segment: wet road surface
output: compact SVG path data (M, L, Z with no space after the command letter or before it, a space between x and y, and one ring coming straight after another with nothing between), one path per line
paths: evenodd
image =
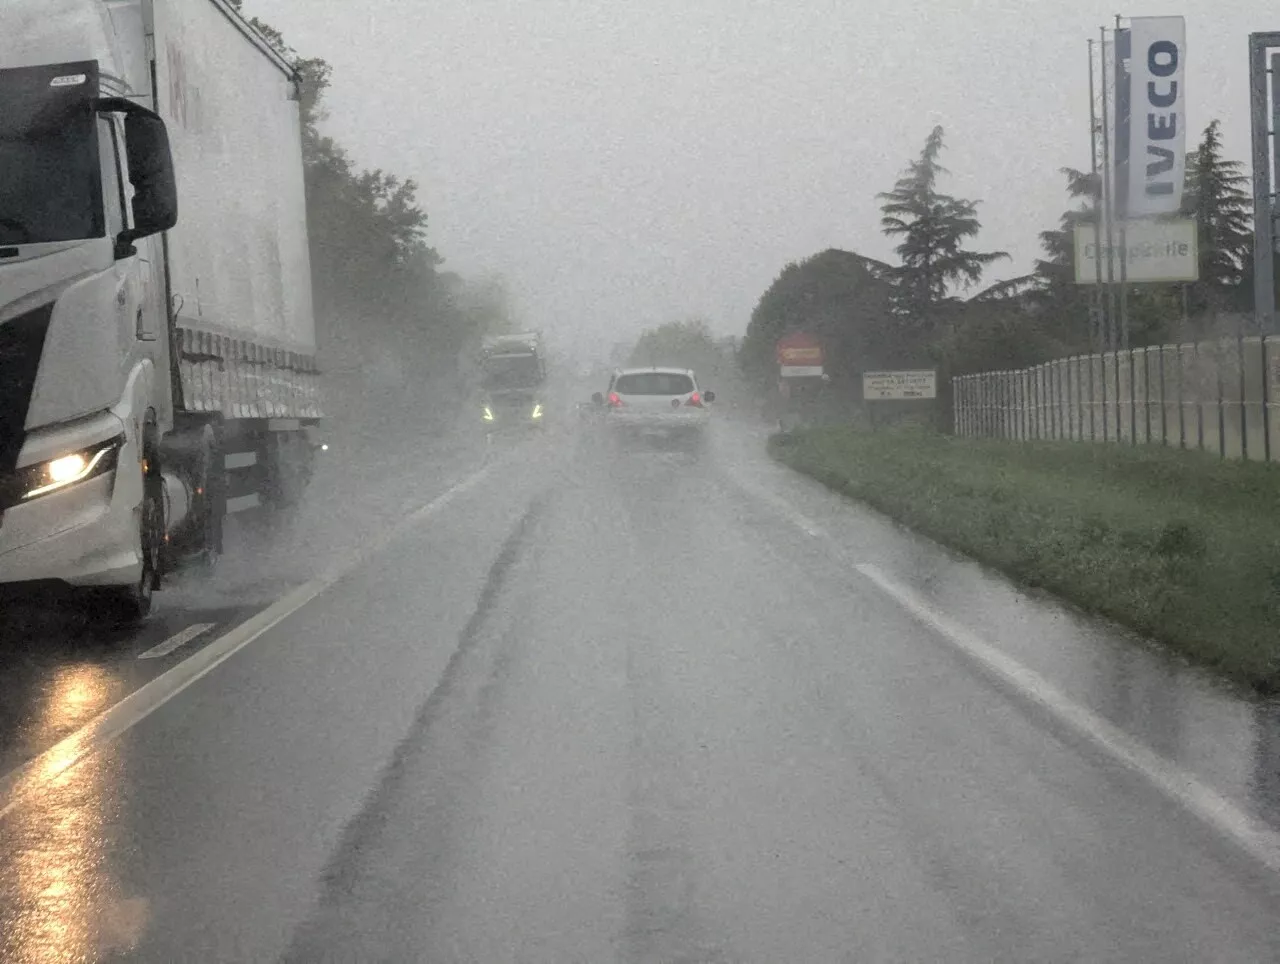
M1263 843L1250 850L1110 746L974 656L939 614L1053 685L1057 692L1264 827L1275 808L1274 708L1246 701L1042 599L1035 599L767 462L759 433L723 424L707 457L644 451L609 457L588 437L553 437L397 483L344 549L341 528L309 530L308 569L279 545L254 574L175 602L147 632L163 636L206 621L217 627L160 659L136 661L153 637L117 641L89 658L72 643L32 662L4 717L4 766L29 765L23 793L0 782L0 959L11 960L772 962L789 961L1263 961L1280 959L1280 892ZM161 692L168 676L233 640L228 656L66 768L50 747L127 693ZM96 666L80 683L57 683L59 671Z

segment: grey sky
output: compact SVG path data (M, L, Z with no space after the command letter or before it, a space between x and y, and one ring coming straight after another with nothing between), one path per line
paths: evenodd
M892 245L879 232L876 192L888 189L936 122L947 128L945 191L983 200L981 247L1014 254L988 280L1024 273L1037 253L1037 232L1054 223L1065 204L1059 167L1088 165L1087 39L1113 20L1113 6L1093 0L523 0L247 0L246 7L281 29L300 53L327 58L335 68L328 129L364 164L418 179L431 220L431 240L455 271L504 274L522 320L561 340L586 334L599 345L667 320L703 313L724 332L741 332L758 297L786 263L834 245L888 260ZM1130 16L1180 14L1187 18L1189 119L1196 134L1214 117L1222 118L1228 155L1248 161L1247 36L1250 30L1280 30L1280 14L1253 0L1187 0L1180 6L1140 3L1122 12Z

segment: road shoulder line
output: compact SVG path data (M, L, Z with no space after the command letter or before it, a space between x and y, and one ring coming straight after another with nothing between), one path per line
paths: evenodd
M874 564L858 564L854 568L916 619L951 643L962 655L1050 714L1053 718L1124 766L1228 839L1273 872L1280 873L1280 837L1189 772L1142 745L1118 727L1074 701L1042 677L938 611L913 590L898 583Z
M141 660L162 658L169 655L216 626L216 623L199 623L187 627L155 646L138 655L137 659Z
M35 791L51 783L97 749L107 745L318 596L406 532L408 528L430 520L455 499L485 478L501 462L491 462L414 512L370 546L319 577L300 586L147 683L45 751L0 778L0 821Z

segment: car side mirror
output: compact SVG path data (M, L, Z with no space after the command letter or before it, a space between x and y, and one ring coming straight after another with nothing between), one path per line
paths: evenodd
M598 392L592 393L591 399L592 403L596 405L602 405L604 401L603 393Z
M704 391L703 396L704 400L709 403L714 403L716 396L714 391Z

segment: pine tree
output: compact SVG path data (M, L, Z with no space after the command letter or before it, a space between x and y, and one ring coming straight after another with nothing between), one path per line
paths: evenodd
M965 250L964 243L979 233L981 225L976 215L977 202L938 193L937 176L946 172L937 161L943 148L943 129L939 126L932 131L918 159L911 162L890 192L881 193L884 234L902 239L895 249L902 261L895 274L898 285L900 310L911 316L927 331L931 315L936 320L937 308L953 300L950 294L956 285L967 288L979 282L986 267L998 260L1008 258L1005 252L984 253Z
M1253 234L1251 224L1252 198L1243 164L1223 158L1219 120L1213 120L1205 130L1198 148L1188 159L1188 187L1184 202L1184 213L1197 221L1199 252L1200 280L1191 287L1192 311L1214 313L1237 301L1252 258Z

